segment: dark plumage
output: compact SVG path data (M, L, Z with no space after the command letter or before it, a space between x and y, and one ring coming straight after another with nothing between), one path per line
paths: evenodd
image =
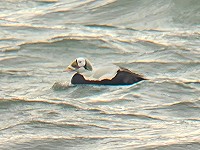
M137 74L133 73L130 71L126 69L120 69L116 72L118 73L110 80L111 79L95 80L86 80L83 75L82 75L78 73L74 74L74 75L71 80L71 83L74 84L91 84L108 85L130 85L146 79L141 76Z

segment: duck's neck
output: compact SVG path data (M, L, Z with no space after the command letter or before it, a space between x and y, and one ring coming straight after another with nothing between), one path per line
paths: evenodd
M84 68L79 68L77 71L77 73L79 73L82 74L80 73L91 72L89 71Z

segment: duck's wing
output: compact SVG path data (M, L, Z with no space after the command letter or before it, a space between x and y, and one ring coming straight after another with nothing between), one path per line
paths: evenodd
M145 80L144 76L140 74L133 72L126 68L119 66L120 69L119 70L123 72L127 72L133 75L133 76L143 78Z

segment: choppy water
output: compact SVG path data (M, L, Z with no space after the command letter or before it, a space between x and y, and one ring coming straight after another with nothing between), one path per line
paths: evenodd
M93 0L8 0L1 1L0 12L0 118L0 150L15 149L46 149L50 150L57 149L91 149L95 150L122 149L200 149L200 40L200 0L194 0ZM125 67L133 71L143 74L149 80L130 86L69 86L69 82L72 75L63 72L66 66L75 58L80 56L87 57L97 67L112 63Z

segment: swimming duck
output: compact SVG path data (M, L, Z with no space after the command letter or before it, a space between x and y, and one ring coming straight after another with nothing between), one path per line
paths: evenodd
M116 66L109 66L98 69L93 69L93 68L89 60L85 58L80 57L78 58L77 58L67 67L65 71L70 72L74 71L75 73L72 78L71 81L72 84L90 84L109 85L130 85L136 83L140 81L145 80L141 75L134 73L129 70L128 69Z

